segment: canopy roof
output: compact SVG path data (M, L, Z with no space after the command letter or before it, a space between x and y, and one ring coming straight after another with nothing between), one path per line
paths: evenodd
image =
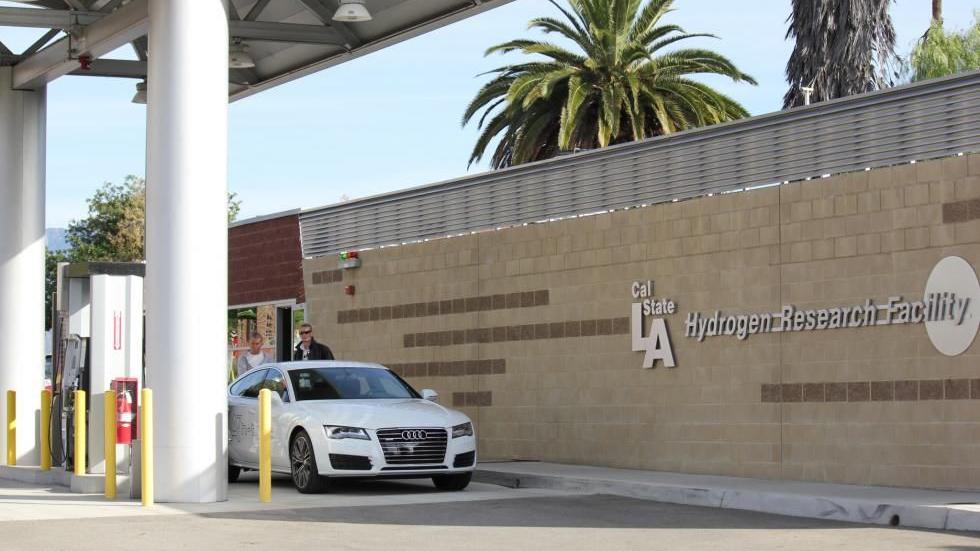
M242 42L255 62L254 69L229 69L229 95L233 101L425 33L513 0L364 0L373 18L369 22L341 23L332 20L339 0L230 0L229 33L231 38ZM65 74L137 78L146 78L148 0L39 0L20 7L0 7L0 65L14 65L14 87L23 89L37 88ZM49 30L24 52L13 52L3 45L2 26L31 27ZM104 59L105 55L130 42L139 60ZM93 60L87 70L82 68L79 58L87 55Z

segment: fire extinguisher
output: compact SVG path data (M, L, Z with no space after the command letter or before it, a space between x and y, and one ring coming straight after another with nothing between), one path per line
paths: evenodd
M132 423L133 419L132 402L131 394L127 389L117 395L116 407L117 413L117 444L130 444L132 441Z

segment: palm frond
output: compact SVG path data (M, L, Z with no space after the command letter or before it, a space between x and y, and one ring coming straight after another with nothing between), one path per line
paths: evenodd
M490 166L498 168L551 157L562 151L606 146L747 116L747 111L733 99L689 77L696 74L717 74L739 82L755 83L753 78L740 71L729 59L708 49L690 48L660 53L682 40L713 35L687 33L677 25L661 23L661 19L671 10L672 0L567 0L567 7L549 0L564 18L540 17L531 20L529 28L548 34L555 33L572 41L573 49L544 41L521 39L502 43L488 49L486 53L514 53L538 57L533 61L507 65L484 74L492 77L480 90L464 111L463 125L477 116L480 132L469 162L479 162L491 149Z

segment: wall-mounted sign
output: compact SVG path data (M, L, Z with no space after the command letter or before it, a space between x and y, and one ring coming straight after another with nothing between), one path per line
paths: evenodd
M941 259L929 274L922 299L908 298L896 295L880 301L868 298L861 302L822 308L798 308L791 304L784 305L780 312L744 313L725 313L718 309L711 313L689 312L685 321L685 336L700 342L709 337L733 336L742 341L758 334L913 324L924 324L929 338L938 351L947 356L959 355L969 348L980 329L980 281L970 263L959 257L952 256ZM655 297L653 280L632 282L631 340L633 352L644 352L643 368L653 368L658 359L668 368L676 365L667 323L663 316L675 314L678 305L670 298Z
M980 327L980 283L972 266L961 257L948 257L941 260L933 269L926 283L925 297L938 297L945 294L948 300L946 315L925 320L926 329L931 341L938 351L948 356L958 355L967 350L974 340Z
M631 328L632 350L636 352L645 351L642 367L647 368L653 368L656 360L661 360L666 367L676 367L670 337L665 320L659 316L672 314L676 312L676 304L671 298L655 298L653 280L642 282L638 281L631 284L631 293L634 300L631 315ZM648 334L644 335L645 318L652 318Z
M976 336L980 322L978 307L980 300L980 282L969 263L958 257L948 257L941 260L934 268L926 284L924 296L919 300L893 296L879 302L869 298L860 303L824 308L800 309L791 304L784 305L780 312L727 314L717 309L714 313L689 312L685 322L685 336L702 342L706 337L733 336L742 341L755 334L851 328L924 323L930 338L937 350L949 356L960 354L968 348Z

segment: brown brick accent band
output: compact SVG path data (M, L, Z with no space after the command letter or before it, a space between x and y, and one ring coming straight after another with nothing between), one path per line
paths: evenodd
M963 222L980 219L980 198L974 198L960 201L945 203L942 205L943 209L943 223L952 223Z
M478 392L454 392L452 397L453 407L487 407L492 405L492 392L488 391L480 391Z
M341 282L343 279L343 270L339 269L327 270L312 273L312 281L313 285L317 285Z
M766 403L834 402L903 401L948 400L980 400L980 379L937 379L927 380L866 381L841 383L803 383L761 384L761 401Z
M391 370L404 377L423 377L481 375L502 374L506 372L506 361L502 359L489 359L485 360L474 360L393 364L386 365Z
M550 302L550 292L546 289L540 290L502 294L475 296L437 301L413 303L337 311L337 322L341 324L396 319L434 316L494 310L547 306Z
M420 347L432 347L479 343L510 342L514 341L627 334L629 333L629 317L617 318L503 326L475 329L438 331L434 332L405 334L403 342L405 348Z

